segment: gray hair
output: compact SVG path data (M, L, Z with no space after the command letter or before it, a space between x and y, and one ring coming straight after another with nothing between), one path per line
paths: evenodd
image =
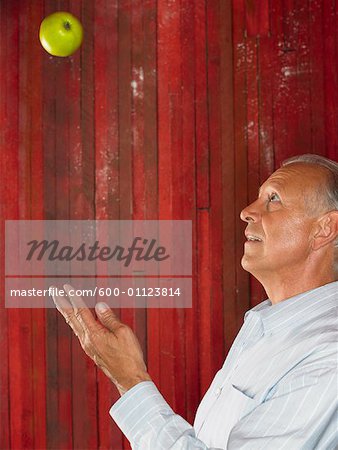
M325 196L324 201L329 209L330 210L338 210L338 163L334 161L319 155L313 154L303 154L286 159L282 162L281 167L284 167L295 163L299 163L315 165L325 168L327 173L327 182L325 187L323 191ZM338 237L335 242L335 270L338 277Z

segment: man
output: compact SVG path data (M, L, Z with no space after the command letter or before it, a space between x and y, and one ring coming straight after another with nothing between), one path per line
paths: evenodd
M338 212L338 164L325 158L314 155L303 155L288 160L261 186L257 200L243 210L240 217L247 223L246 238L242 266L261 282L269 298L245 314L245 321L221 369L216 375L197 412L194 427L173 412L154 385L146 369L141 349L133 332L119 321L107 305L101 303L96 306L97 322L79 297L54 298L57 307L76 334L86 352L115 384L122 396L109 412L136 449L289 449L333 449L338 447L338 394L337 311L338 301L337 262Z

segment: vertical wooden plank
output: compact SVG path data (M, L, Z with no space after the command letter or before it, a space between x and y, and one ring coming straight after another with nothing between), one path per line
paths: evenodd
M0 438L0 448L10 448L10 413L9 378L9 354L8 331L8 316L7 311L5 308L5 286L2 282L0 296L1 294L0 307L0 356L1 360L0 373L0 427L1 431ZM3 210L7 203L3 190L1 188L0 198L2 207L0 217L1 217L0 230L3 237L5 230L5 217ZM0 249L0 275L4 278L5 271L4 262L4 242L2 239ZM5 172L3 159L4 152L1 152L0 163L1 174ZM0 113L0 117L3 118L2 110ZM5 82L0 85L4 86Z
M259 164L260 160L259 147L259 127L258 104L258 82L257 53L258 43L256 38L248 38L246 43L247 47L246 57L247 69L247 124L246 128L248 147L248 159L250 163L248 166L248 202L250 203L256 199L260 183L259 176Z
M146 181L146 218L150 220L154 220L158 219L159 188L158 169L158 140L157 93L157 2L153 0L145 11L144 22L144 46L148 50L144 58L144 75L145 117L144 142ZM160 346L159 335L160 331L159 310L152 309L147 311L147 362L148 368L155 383L159 384L160 380L160 358L159 360Z
M256 38L247 38L247 121L248 162L248 203L252 202L256 199L260 185L260 156L259 133L259 100L258 81L259 77L258 62L258 48L260 39ZM253 306L259 303L263 300L263 294L259 283L256 283L254 278L250 276L250 305Z
M101 0L95 3L95 88L95 137L96 159L96 195L95 202L97 219L119 219L119 174L118 170L119 164L118 137L118 67L117 63L118 59L117 1L113 2L107 0Z
M131 87L132 93L131 119L132 127L131 133L132 137L132 172L133 176L132 180L133 220L145 220L146 199L145 176L144 139L144 106L145 102L144 91L144 55L147 50L144 45L143 32L143 22L144 6L140 0L133 2L133 7L131 13L132 53ZM133 318L134 330L138 337L146 359L146 335L147 331L146 314L144 309L137 309L133 314Z
M44 172L45 218L54 220L57 216L56 200L57 196L56 171L56 135L57 131L56 122L57 101L56 96L56 92L60 93L62 100L63 82L59 92L57 89L57 58L50 57L41 47L42 59L43 111L42 110L43 126ZM47 447L53 449L60 447L60 440L65 446L64 433L64 429L61 425L61 433L57 431L61 422L58 409L59 400L58 371L58 345L57 340L58 320L56 311L50 309L46 314L46 385L47 393L46 397L47 403ZM51 14L55 10L52 2L45 2L45 15ZM70 408L64 408L63 412L67 428L71 419ZM62 156L64 147L63 141L60 148L57 149ZM62 80L63 71L60 75ZM71 436L69 444L71 446Z
M173 93L170 98L170 103L172 116L171 129L171 140L172 164L175 168L172 181L173 187L173 197L172 218L177 219L195 219L193 212L195 200L192 194L195 186L194 159L194 131L195 127L194 120L195 67L194 54L194 23L191 19L194 15L194 2L182 0L180 7L177 12L180 21L179 30L175 44L179 46L180 50L174 64L180 64L178 73L169 89ZM198 362L196 355L192 355L191 348L193 338L192 334L197 325L193 312L177 308L174 312L174 321L177 331L174 335L175 373L182 375L176 378L175 391L175 407L179 414L186 415L186 408L192 409L192 405L186 395L186 381L193 389L194 385L197 393L198 385L195 380L190 384L191 380L186 379L187 366L196 367ZM193 260L193 268L197 262Z
M30 163L32 175L32 179L30 205L32 219L43 219L43 177L42 124L42 50L39 41L36 37L36 31L39 27L43 16L44 4L44 0L39 0L33 4L29 3L29 14L26 35L28 41L27 50L27 54L34 62L34 64L29 64L29 68L28 91L31 91L31 98L29 114L30 114L30 124L31 144Z
M208 146L209 142L208 117L207 79L207 61L206 63L207 51L206 20L206 2L198 2L195 6L195 44L196 52L195 63L196 97L195 104L196 126L196 164L197 200L197 208L210 208L209 178L210 174L209 157L209 150Z
M53 68L48 65L47 56L43 56L43 72L44 73L43 84L43 149L50 149L44 152L44 174L45 178L44 187L45 209L45 217L51 221L55 216L55 185L54 162L55 153L54 132L54 120L49 123L48 118L55 118L55 107L54 98L52 94L54 89L54 77ZM55 450L58 446L58 435L54 424L59 423L58 416L57 356L57 320L56 311L47 309L46 314L46 392L47 412L46 416L47 438L47 447ZM67 417L67 409L64 412Z
M311 147L311 136L312 132L311 125L311 94L310 90L311 70L309 55L309 6L308 2L303 2L300 6L297 1L292 9L293 15L292 23L297 24L297 32L295 36L297 52L297 66L296 83L294 96L296 101L297 133L294 144L296 152L299 147L303 153L308 152ZM290 122L293 120L291 116ZM292 112L290 107L290 114Z
M199 381L196 376L198 372L198 357L197 352L191 349L199 349L199 343L195 341L198 334L197 305L197 243L196 232L197 226L196 197L197 171L198 165L196 157L197 128L202 128L202 124L197 125L195 107L197 99L197 79L201 77L199 87L200 117L203 102L206 108L206 91L205 36L206 29L205 12L205 2L195 2L191 0L182 0L181 8L182 14L181 24L182 34L182 154L182 167L180 185L180 189L182 197L182 211L178 217L192 221L192 308L178 311L181 318L181 334L184 341L185 348L181 350L180 356L183 360L181 380L183 384L178 386L177 395L181 395L184 400L180 406L185 409L182 413L192 424L199 399ZM205 158L208 158L207 140L200 139L199 144ZM205 163L202 168L204 177L208 176L208 161L204 159ZM199 60L201 71L197 74L196 65ZM203 118L206 124L206 109L204 110ZM208 189L202 193L209 198ZM202 191L201 182L200 187L200 195ZM197 44L201 43L197 51ZM199 25L195 22L199 19Z
M260 184L262 184L274 170L274 138L273 115L273 84L275 61L276 57L275 48L275 36L261 38L258 43L258 89L259 101L258 110L259 118L259 135L260 157L260 163L259 174Z
M309 70L307 35L308 17L308 7L305 3L300 6L292 0L283 2L283 34L278 42L274 52L279 52L280 66L276 65L274 94L275 100L275 119L280 121L275 128L275 157L278 168L281 161L287 157L301 152L307 151L311 148L310 109ZM280 12L274 16L274 21L280 20Z
M59 58L50 56L41 49L43 56L43 91L44 95L43 108L43 122L44 174L45 215L47 219L56 220L65 220L69 218L69 152L69 110L68 103L70 98L69 77L71 62L69 58ZM71 448L73 443L72 422L71 375L71 348L70 344L71 332L57 312L49 309L46 313L47 389L47 446L52 449L63 448ZM55 5L51 2L45 2L45 16L55 11ZM69 2L64 2L59 6L63 10L69 10Z
M274 148L276 169L280 166L281 161L286 157L297 153L296 147L298 124L298 115L299 107L297 93L297 79L298 75L297 62L297 54L298 50L297 39L299 23L296 18L297 14L295 9L293 0L283 1L283 10L281 19L283 23L283 28L282 43L278 42L279 47L275 47L275 52L279 51L279 64L277 63L275 67L275 84L274 88L275 106L275 125L274 129L275 133L275 150ZM275 20L279 20L276 16Z
M118 103L119 137L119 177L120 183L119 187L120 191L120 220L131 220L133 213L133 169L132 122L132 43L131 17L132 5L128 0L119 1L118 18L118 53L119 57L118 66L118 92L119 96ZM126 323L133 328L135 316L133 311L129 309L121 309L120 316L122 321ZM127 447L127 441L123 437L124 447Z
M246 22L246 29L248 37L259 36L264 36L268 35L269 31L269 1L267 0L256 1L252 0L245 0Z
M171 214L173 219L178 219L183 218L183 205L184 201L183 194L183 178L189 176L183 172L183 126L182 95L176 91L183 82L182 75L182 71L180 71L176 80L178 85L172 88L176 93L170 94L170 101L169 105L170 113L170 143L173 172L171 181L172 185L173 201ZM184 379L185 370L184 345L184 329L183 325L184 317L184 311L181 309L174 309L165 314L166 320L170 317L172 321L172 326L176 329L175 333L170 332L166 325L166 321L162 321L162 335L169 344L169 348L172 353L167 355L170 357L170 370L173 370L174 378L173 389L174 401L173 405L176 411L180 414L184 414L185 410ZM180 27L180 40L176 44L181 46L183 40L182 29ZM177 12L178 18L181 14L180 22L182 21L183 11L181 7ZM178 56L182 59L182 53ZM179 377L175 374L181 374ZM164 379L164 371L162 376ZM166 360L166 355L163 355Z
M274 51L273 50L273 38L271 36L260 38L257 42L257 88L258 102L257 107L259 159L257 168L258 188L263 183L274 170L273 128L273 94L272 87ZM251 298L251 305L254 306L266 298L266 294L261 284L253 277L250 278ZM258 195L258 189L256 191L254 186L249 194L248 203L252 202Z
M72 98L70 86L70 73L72 66L72 58L60 58L54 57L55 89L55 164L54 168L55 186L55 214L54 219L59 220L66 220L70 218L70 201L69 196L71 180L69 176L70 156L69 138L71 131L70 112L69 103ZM73 424L72 411L72 367L71 338L72 332L59 314L56 312L56 322L55 326L57 343L57 402L58 432L53 435L59 447L70 448L73 444L73 435L72 428ZM64 10L70 10L69 3L64 1L61 7ZM52 427L55 428L55 422Z
M0 447L9 448L10 444L9 435L9 384L8 361L8 321L7 312L5 308L5 286L2 282L0 293L0 358L2 362L0 369L0 428L2 432L0 436ZM6 108L7 110L7 83L5 67L6 55L5 46L7 31L7 2L0 2L0 84L2 101L0 103L0 121L4 124L1 136L6 137L8 130L8 126L5 126L7 119ZM0 228L1 236L4 236L5 230L5 196L4 181L0 186ZM5 270L4 240L0 240L0 275L4 280ZM0 173L5 175L5 166L3 146L3 142L1 139L0 144Z
M283 69L282 60L283 54L288 53L293 53L295 50L291 47L289 43L285 42L284 35L284 26L283 5L283 1L275 1L271 6L271 19L272 49L273 57L271 63L272 95L273 95L273 133L274 169L278 168L280 162L276 160L276 155L285 144L286 135L287 131L284 123L285 107L283 99L287 97L284 96L285 82L285 69Z
M248 153L248 202L249 204L257 198L259 188L262 181L260 177L261 173L261 167L266 167L266 162L272 149L265 148L261 150L260 145L262 136L264 140L264 145L266 145L268 139L267 132L260 129L260 83L264 82L260 79L259 64L259 51L261 40L266 39L260 37L256 38L252 37L248 37L246 41L247 47L246 61L247 63L247 131ZM250 306L258 305L266 296L262 287L254 277L250 276ZM268 102L271 94L266 92L268 98L264 101ZM261 154L268 156L261 161Z
M131 84L132 90L133 156L133 219L157 219L158 215L157 135L156 96L156 36L156 1L146 2L133 2L132 17L132 80ZM159 348L154 354L154 347L159 344L158 339L160 331L160 313L156 310L151 312L137 309L134 320L134 329L139 339L152 376L156 382L160 380ZM147 338L149 343L149 334L154 339L148 347Z
M119 153L118 144L118 68L117 64L118 56L117 2L113 2L105 0L101 0L95 3L94 43L95 61L95 151L96 170L95 175L95 195L96 219L101 220L112 219L116 221L119 217L119 175L118 168L119 164L118 157ZM119 394L111 382L102 372L98 371L98 383L97 387L98 403L98 449L113 449L122 448L123 444L122 434L118 427L111 419L108 412L113 403L119 398Z
M132 165L133 178L132 180L133 220L140 220L144 219L145 207L145 177L144 152L144 66L143 62L144 58L143 21L144 11L141 0L134 0L131 12L131 33L132 37L131 48L131 57L132 61L130 86L131 90L131 138L133 154Z
M157 169L158 155L157 130L158 126L157 119L157 4L156 0L150 0L144 5L143 16L143 32L144 40L143 44L144 84L144 147L145 181L145 190L146 218L150 220L155 220L158 216L158 176Z
M80 189L77 202L81 199L81 207L78 218L83 219L95 219L95 164L94 111L94 83L93 24L95 19L94 12L94 4L90 2L73 2L72 7L74 12L80 19L86 32L81 51L76 56L81 63L80 90L79 97L81 108L79 112L81 139L81 145L80 150L77 154L82 162L78 166L78 178L77 182ZM72 384L77 387L72 392L73 442L73 448L98 448L97 409L97 396L96 387L97 375L95 365L84 353L76 337L72 335ZM71 218L75 218L71 210ZM89 422L92 427L87 427ZM85 397L86 402L82 402Z
M199 237L198 270L198 338L198 342L200 366L204 368L200 372L199 380L200 392L203 396L210 384L210 379L214 373L212 350L213 346L212 335L212 305L210 293L211 264L210 257L210 243L209 238L210 234L209 211L205 210L199 210L197 220L197 236Z
M221 146L222 141L221 130L221 83L220 60L221 56L220 45L220 5L218 1L212 1L207 3L207 30L208 52L207 68L208 74L208 104L210 168L210 233L209 238L211 265L211 274L210 287L211 297L210 301L212 306L210 319L214 325L212 328L212 344L213 348L212 357L213 372L208 374L211 381L214 374L221 366L223 361L224 349L223 308L222 275L223 271L222 250L223 239L222 232L222 189L223 185L222 174L222 166L223 150Z
M9 354L8 331L8 316L7 311L5 308L5 288L4 283L1 285L0 316L0 357L2 363L0 369L0 427L1 431L0 438L0 448L10 448L10 410L9 375ZM1 190L0 197L2 207L0 216L1 220L0 225L0 230L3 237L5 232L5 221L6 217L3 212L3 210L7 202L2 188ZM4 279L5 269L4 259L5 253L4 246L4 242L2 239L0 249L0 274ZM1 173L4 173L4 165L3 156L0 159L0 167ZM2 112L0 112L0 117L3 117ZM2 151L1 156L4 154Z
M212 288L212 273L213 267L212 260L213 256L211 247L212 237L211 211L214 206L214 189L212 193L213 161L212 152L217 153L217 145L214 138L218 123L215 115L216 125L212 124L212 109L215 91L217 87L217 79L213 78L212 66L216 67L218 62L217 47L215 50L215 41L210 40L210 32L214 31L214 35L217 34L217 23L212 23L214 9L217 8L217 2L206 2L201 10L197 9L196 33L200 31L197 27L201 25L203 40L197 47L197 70L205 71L205 78L199 79L199 73L196 73L196 96L200 103L196 107L196 173L197 177L196 196L197 209L196 226L197 240L196 244L197 258L197 292L196 305L197 311L198 359L199 368L204 367L203 372L199 370L199 395L203 396L207 389L214 371L213 362L213 355L218 349L210 352L213 342L213 333L210 324L212 320L213 310L212 306L214 295ZM196 41L200 40L197 34Z
M298 74L297 79L297 92L296 97L298 100L298 106L297 115L298 122L297 139L295 143L296 147L301 147L303 153L308 152L311 147L312 140L311 113L311 67L309 55L309 3L307 2L302 3L301 7L296 3L294 10L297 11L297 21L299 22L297 40L297 70Z
M223 232L223 251L222 255L223 265L223 272L222 276L223 282L224 340L224 350L226 355L229 350L238 328L237 319L236 271L236 243L234 238L235 234L235 215L234 211L235 195L235 177L234 132L234 119L233 115L234 107L233 50L233 35L232 2L228 0L220 4L220 14L221 26L220 37L221 59L221 81L222 125L221 129L222 149L223 153L222 158L222 176L223 184L222 188Z
M9 356L9 370L11 374L9 387L10 395L11 447L16 448L30 448L34 445L33 428L33 394L32 371L32 344L31 313L29 309L18 308L9 312L8 333L10 349ZM17 146L14 150L17 154L17 164L16 169L19 175L17 187L18 219L29 218L30 210L29 200L30 196L30 171L29 160L30 156L29 123L29 88L27 84L28 79L27 74L28 70L25 51L26 47L25 34L26 30L23 24L24 17L28 15L27 4L20 4L19 8L13 8L11 12L16 14L8 16L9 24L13 21L18 33L18 40L16 41L19 51L13 50L18 58L16 62L16 70L20 73L20 77L15 77L18 81L17 88L18 92L14 96L18 95L18 99L15 126L18 134Z
M188 22L193 13L191 2L180 2L166 5L164 1L159 8L159 141L160 148L159 170L160 196L159 203L160 219L178 219L183 218L187 207L191 211L191 199L185 195L186 191L185 183L192 183L191 178L192 140L193 136L192 125L189 120L191 113L192 80L189 68L193 69L193 54L189 47L189 35L192 31ZM161 312L161 332L160 339L164 344L160 361L161 367L160 378L168 399L176 410L180 413L184 413L186 407L185 392L185 353L186 349L184 331L186 317L185 310L167 310ZM168 330L172 327L178 330L174 335ZM171 387L164 379L170 375ZM187 66L184 72L183 60ZM182 374L178 378L175 374Z
M189 12L189 5L182 0L175 5L168 5L168 12L172 14L170 22L172 36L168 44L167 49L172 66L175 71L168 79L169 109L169 130L171 165L173 169L171 173L172 196L171 219L182 219L186 202L184 195L184 180L191 174L185 173L184 157L185 149L183 145L183 123L184 119L183 92L188 85L184 85L183 60L184 51L187 47L183 45L189 36L185 35L186 30L183 26L185 14L192 16ZM173 379L172 393L173 397L173 406L179 414L185 414L185 350L184 325L185 315L183 309L175 309L162 314L162 340L166 343L167 355L163 353L161 362L166 366L161 374L162 383L164 380L166 367ZM169 320L176 332L168 333L167 320ZM160 208L165 209L165 205L160 204ZM184 63L189 64L189 58ZM192 54L186 57L192 58Z
M88 209L86 218L94 218L95 202L95 168L94 163L95 159L94 118L94 55L93 51L94 47L93 43L94 39L93 26L95 20L94 11L94 3L84 1L81 4L81 20L86 31L86 37L81 48L81 129L83 160L83 171L82 173L83 189ZM75 2L73 7L75 8L79 2Z
M54 219L63 220L71 218L71 206L69 194L73 180L70 176L69 171L71 154L70 149L70 139L74 125L71 121L71 111L70 104L74 98L72 90L71 77L73 58L53 58L49 60L53 65L53 74L55 78L55 90L52 94L54 102L55 113L54 144L54 166L52 170L55 178L55 201ZM51 346L56 346L56 359L51 367L52 373L54 365L55 374L51 373L51 380L54 384L53 389L58 390L55 394L56 400L54 416L55 414L57 419L56 423L50 423L50 435L54 448L63 447L68 448L74 446L76 430L73 412L73 406L76 401L73 397L72 386L73 380L72 349L71 345L72 333L60 315L51 311L50 316L52 333L49 339L57 341ZM70 11L80 18L79 12L71 8L68 1L64 1L58 6L63 10ZM47 125L52 125L50 120Z
M0 33L1 39L1 51L0 56L1 72L0 76L1 90L0 119L3 125L2 129L1 152L0 158L1 162L1 174L2 178L0 206L1 210L1 235L4 236L4 219L18 219L18 154L17 150L19 137L17 124L18 116L18 98L19 94L18 73L19 11L18 5L8 1L0 3L1 25ZM10 380L10 372L11 366L9 357L12 352L16 353L17 343L10 340L10 327L13 323L13 311L5 310L4 282L1 286L0 315L0 353L1 357L0 378L0 393L1 397L0 408L0 448L10 448L12 435L11 429L13 420L20 421L20 407L13 411L12 406ZM1 239L1 276L4 276L4 240ZM17 413L19 417L13 419L13 414Z
M310 70L311 111L311 152L318 154L325 154L325 109L324 86L324 75L323 71L324 65L324 54L323 50L324 46L323 23L323 12L322 3L315 0L310 0L309 5L309 53L311 72Z
M131 117L131 29L129 1L123 0L119 2L118 19L118 53L119 57L118 66L118 89L119 97L118 101L119 129L119 163L120 185L120 219L127 220L131 218L132 212L132 138L131 130L132 128Z
M30 184L30 198L28 199L30 214L27 218L36 219L43 219L43 162L42 139L42 86L41 69L42 57L40 45L35 33L39 26L43 12L43 2L40 0L33 5L28 2L27 16L23 17L25 25L19 28L25 31L25 54L36 63L28 65L27 82L24 91L24 95L29 94L28 107L28 121L29 143L24 144L27 152L29 148ZM35 448L46 448L46 356L45 341L46 337L45 328L45 310L32 309L31 314L32 349L32 382L33 398L32 402L33 410L33 439Z
M270 31L269 36L260 37L257 43L257 49L258 89L258 110L259 132L259 164L258 173L260 186L275 169L274 151L274 79L280 79L279 50L281 44L279 40L282 35L282 22L280 19L281 11L278 4L274 3L272 7L270 3L270 14L273 24L270 23ZM252 295L251 300L252 307L267 297L262 285L253 277L250 277L250 286ZM249 198L249 202L253 201L258 194L253 188Z
M159 159L158 163L159 191L159 219L174 219L173 214L173 174L174 170L172 150L173 128L175 97L179 95L180 77L180 33L179 29L180 17L180 1L175 4L160 0L158 4L158 128ZM159 337L160 341L159 365L160 387L167 401L175 408L175 383L174 346L173 337L170 330L176 328L173 311L168 309L159 311L160 329Z
M119 2L118 19L118 53L119 57L118 66L118 92L119 96L118 100L119 140L119 159L120 201L120 220L131 220L133 212L133 179L132 166L133 162L132 133L132 89L131 85L132 79L132 45L131 22L131 4L126 0ZM121 310L121 319L132 326L133 316L131 310Z
M10 440L12 448L23 448L28 449L32 448L34 444L33 433L33 405L31 369L32 350L31 345L31 320L30 310L18 309L14 309L9 312L8 332L9 330L9 341L11 343L9 355L9 370L11 375L9 387L10 399L10 426L11 436Z
M246 72L247 68L246 55L245 22L245 15L244 0L233 3L233 37L234 71L234 135L235 173L235 222L236 258L236 278L237 300L237 323L238 329L242 323L245 311L249 308L250 303L249 286L249 276L241 269L240 262L243 254L244 236L244 231L245 227L239 216L241 211L246 205L248 200L247 195L248 190L247 179L248 166L247 147L246 121L247 115L247 81Z
M42 119L43 123L44 187L43 191L45 202L44 206L45 218L50 221L57 217L56 202L57 193L56 188L56 124L57 58L50 57L41 47L42 61L42 84L43 100ZM47 309L46 314L46 394L47 410L46 419L47 447L53 449L60 447L60 440L65 445L64 434L64 428L60 426L60 420L58 408L59 399L58 382L58 346L57 342L58 320L56 311ZM71 427L71 418L70 407L65 408L63 403L64 410L63 413L66 420L66 427ZM54 12L54 3L45 1L45 5L44 16ZM72 436L68 442L68 448L71 446ZM63 152L63 147L57 151ZM60 93L62 93L62 84Z
M157 219L169 219L171 215L164 215L162 210L165 203L170 211L171 203L171 187L169 182L164 183L162 174L166 166L168 179L170 179L171 173L171 169L169 149L170 149L169 139L167 134L169 121L168 110L167 90L168 76L168 67L166 62L163 57L166 50L166 29L167 25L165 21L165 2L157 1L156 10L156 53L157 85L157 134L156 138L157 146L157 165L156 169L157 175ZM157 310L153 310L148 312L148 321L149 325L148 330L148 364L150 372L154 380L161 389L162 382L161 375L162 369L161 350L162 346L161 331L161 319L163 311ZM162 394L166 395L164 389Z
M144 155L146 182L146 218L150 220L156 220L159 216L159 188L158 165L158 138L157 93L157 79L158 75L157 64L158 47L157 36L157 0L152 0L144 12L144 45L145 49L144 62ZM147 312L147 363L148 369L155 383L160 384L160 321L160 314L158 309L149 309Z
M323 32L325 37L324 44L324 75L325 97L325 125L326 147L326 153L328 157L338 161L338 139L337 135L338 123L337 113L338 97L338 88L337 71L338 67L337 52L337 27L338 21L337 2L331 0L323 3Z

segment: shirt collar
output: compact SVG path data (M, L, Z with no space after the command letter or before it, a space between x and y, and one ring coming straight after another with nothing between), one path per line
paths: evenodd
M301 327L307 322L312 321L338 306L338 281L336 281L306 292L297 295L273 305L269 299L256 306L246 313L245 320L250 313L259 316L263 326L264 334L272 334L295 327Z

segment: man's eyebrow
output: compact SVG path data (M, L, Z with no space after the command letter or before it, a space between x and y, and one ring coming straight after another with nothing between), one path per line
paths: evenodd
M275 188L277 190L281 192L284 190L282 184L277 181L271 181L271 182L267 187ZM258 192L258 196L260 196L263 189L264 189L263 185L259 188Z

